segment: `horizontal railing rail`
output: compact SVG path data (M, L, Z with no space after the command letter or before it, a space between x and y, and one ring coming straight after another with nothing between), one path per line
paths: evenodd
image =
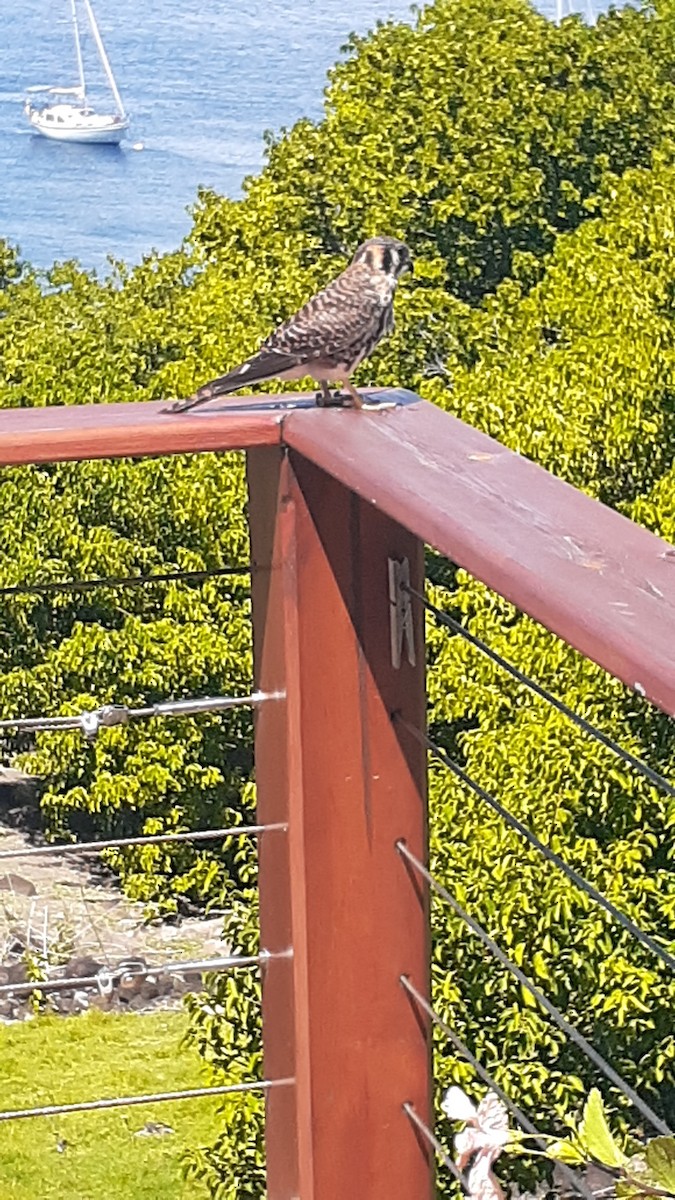
M673 716L675 712L675 548L516 453L409 392L387 388L380 394L399 407L380 412L317 409L308 396L226 398L185 414L171 414L164 402L10 410L0 411L0 465L285 446L298 453L476 577L633 689Z

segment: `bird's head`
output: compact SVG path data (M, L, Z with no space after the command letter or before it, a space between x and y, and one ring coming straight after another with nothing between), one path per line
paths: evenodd
M395 283L401 275L412 267L412 255L405 243L392 237L384 236L368 239L358 248L353 259L353 263L363 262L370 270L381 273L387 276Z

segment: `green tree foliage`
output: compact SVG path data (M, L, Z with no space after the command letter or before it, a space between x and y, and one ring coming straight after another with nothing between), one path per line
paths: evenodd
M190 996L187 1001L192 1020L189 1042L198 1048L206 1062L211 1082L245 1083L262 1075L262 1040L259 972L256 968L225 976L214 976L210 981L209 996ZM257 1200L265 1194L264 1149L264 1098L259 1092L226 1097L222 1107L222 1133L210 1146L194 1148L187 1157L186 1166L189 1175L205 1184L214 1197ZM254 956L259 950L257 923L258 914L255 863L249 847L244 844L238 849L238 867L243 880L241 892L231 904L223 933L235 953Z
M531 273L537 259L551 250L557 233L576 227L594 209L596 192L607 175L650 162L652 150L672 128L673 85L671 79L672 28L665 20L648 20L630 7L600 20L592 31L576 19L555 27L523 0L440 0L422 12L416 27L388 23L366 38L351 38L348 58L332 71L326 95L326 116L318 126L305 121L270 145L269 162L261 176L250 182L245 206L213 197L197 217L194 237L227 265L233 250L254 250L264 263L297 238L312 252L342 253L365 235L387 230L408 236L418 256L431 260L427 268L460 299L477 300L508 275Z
M0 705L4 715L81 712L111 701L139 708L173 696L247 694L251 678L248 582L245 575L214 578L195 586L173 583L123 589L104 587L94 591L4 596L0 621ZM240 463L207 454L198 458L71 464L7 471L0 481L1 536L0 586L216 568L247 561ZM50 832L62 836L124 836L239 823L247 807L251 766L250 717L244 709L220 715L133 723L104 733L91 745L78 734L40 733L23 762L44 781L41 807ZM109 854L132 895L174 907L179 896L205 897L223 865L207 850L152 847ZM13 748L24 745L20 734Z
M541 283L525 296L518 284L506 281L478 316L485 332L479 362L454 369L452 392L436 379L426 387L429 395L557 473L666 534L672 533L673 385L673 167L630 173L604 200L602 216L558 240ZM645 929L672 946L675 891L672 864L673 802L578 733L565 719L509 681L463 641L429 627L431 727L473 776ZM638 948L585 897L537 858L486 806L444 771L433 768L435 868L455 885L461 902L484 923L528 974L663 1116L675 1111L673 1083L672 980L651 954ZM454 920L438 912L434 971L460 1033L527 1111L537 1111L543 1085L562 1113L594 1076L509 976L478 953ZM465 620L473 632L635 752L672 775L673 724L460 571L452 589L435 588L435 600ZM448 1059L439 1074L462 1082L471 1074Z
M412 26L387 24L351 44L328 82L325 117L270 140L267 165L238 202L202 192L188 244L173 256L151 256L134 271L116 263L105 280L63 263L42 279L7 249L0 255L0 403L7 406L137 399L182 394L234 362L344 263L358 241L377 231L405 236L416 253L416 272L400 285L397 333L360 372L361 381L404 384L665 536L675 538L673 387L675 169L672 165L674 5L609 13L592 28L573 18L555 28L522 0L436 0ZM430 723L434 734L476 778L653 935L671 943L675 900L672 870L673 805L453 637L429 624ZM432 768L432 863L463 903L664 1116L675 1112L671 984L660 966L444 771ZM138 704L172 695L247 690L251 678L244 578L194 587L163 586L135 592L4 599L0 627L1 714L71 711L113 699ZM0 484L0 583L243 563L247 556L241 467L231 459L205 456L168 462L106 463L6 472ZM44 811L51 830L148 831L237 819L252 808L248 719L236 713L224 718L130 727L104 733L92 749L73 737L42 735L24 761L45 777ZM527 1112L550 1129L597 1080L519 988L442 908L434 911L434 1003ZM674 768L670 723L476 582L430 556L432 596L523 669L666 773ZM179 895L226 899L235 946L255 946L252 851L238 845L214 854L136 852L114 861L132 892L166 905ZM208 1001L194 1006L193 1034L217 1077L250 1078L261 1055L254 978L214 981ZM191 1160L216 1197L260 1196L261 1103L228 1100L222 1137ZM438 1086L470 1083L471 1072L439 1043Z
M584 1106L582 1119L576 1126L573 1122L571 1136L549 1145L548 1152L551 1157L563 1162L578 1164L593 1162L609 1168L617 1177L617 1193L624 1197L638 1198L658 1195L670 1200L675 1196L675 1137L661 1136L649 1139L646 1144L627 1141L622 1145L614 1136L606 1115L601 1095L597 1089L592 1089Z

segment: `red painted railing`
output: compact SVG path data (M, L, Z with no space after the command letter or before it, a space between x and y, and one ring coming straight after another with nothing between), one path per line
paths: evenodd
M379 413L315 409L307 398L235 398L183 415L168 415L161 403L0 412L0 464L241 449L248 455L256 691L280 697L256 709L256 769L260 823L288 829L260 835L261 946L270 957L263 979L265 1078L295 1082L267 1092L267 1167L269 1200L412 1199L430 1196L434 1191L433 1151L409 1113L431 1126L430 1034L425 1011L399 983L405 975L420 998L428 999L428 898L422 874L406 870L396 844L402 842L422 864L427 859L425 747L408 730L425 728L423 612L416 604L396 626L392 570L402 563L412 591L423 591L423 544L430 544L668 713L675 714L675 549L492 440L410 394L393 390L385 396L399 406Z

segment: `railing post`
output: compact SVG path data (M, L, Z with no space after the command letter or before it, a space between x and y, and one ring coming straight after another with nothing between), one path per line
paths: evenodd
M269 834L260 841L261 935L266 951L294 948L292 960L274 960L265 971L263 990L265 1077L294 1076L296 1086L269 1093L266 1132L269 1200L428 1200L433 1191L433 1162L401 1107L406 1100L430 1124L430 1039L427 1024L411 1005L398 980L403 973L427 996L429 965L427 896L405 869L394 846L400 837L427 860L425 753L390 719L397 710L410 722L423 727L425 706L423 631L419 617L414 617L414 666L404 651L400 667L392 664L388 560L408 560L411 586L422 587L423 547L415 537L302 457L273 449L257 449L248 454L256 687L285 693L285 701L264 704L256 717L256 771L260 822L288 821L288 835Z

